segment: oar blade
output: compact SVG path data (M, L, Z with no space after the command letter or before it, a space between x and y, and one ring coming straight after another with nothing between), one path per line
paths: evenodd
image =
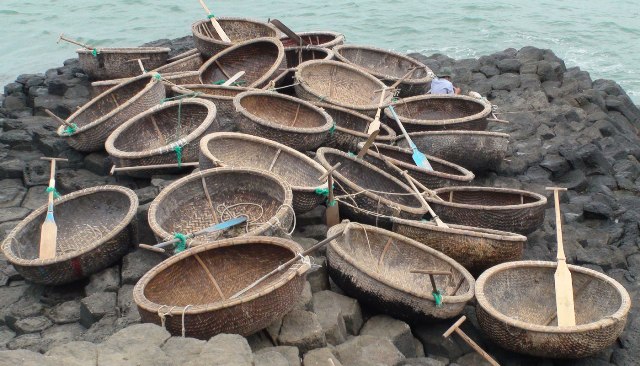
M425 169L431 171L433 171L433 169L426 156L426 155L414 148L413 152L412 157L416 165L417 166Z
M57 227L57 226L53 218L47 218L41 227L41 236L39 252L39 259L48 259L56 257Z
M232 227L238 225L247 221L247 220L246 216L240 216L235 218L234 218L217 224L210 227L205 230L205 232L210 232L217 231Z
M555 281L556 304L557 310L558 326L575 326L575 316L574 299L572 283L572 277L567 265L564 261L559 261L554 277Z
M328 206L325 213L326 217L326 223L327 227L331 227L336 225L340 223L339 211L338 202L333 200L333 204L328 204Z

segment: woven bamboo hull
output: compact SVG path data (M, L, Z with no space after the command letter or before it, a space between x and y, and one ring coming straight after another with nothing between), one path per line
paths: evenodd
M297 214L307 212L318 206L325 200L324 196L316 194L316 188L326 188L327 184L326 178L323 183L317 179L327 172L321 165L305 155L286 146L270 140L255 136L238 133L215 133L205 136L200 142L200 169L207 169L225 166L241 168L259 169L272 172L280 177L291 185L293 193L292 206Z
M64 134L65 126L61 126L58 130L58 135L65 137L69 145L76 150L87 152L102 150L105 142L109 135L120 125L134 116L158 104L165 96L165 90L163 84L153 79L151 75L143 75L117 85L94 98L69 117L66 122L77 125L78 129L72 134Z
M79 57L80 66L87 74L92 79L103 80L125 78L133 77L139 75L141 71L137 60L140 58L146 70L154 69L166 64L170 48L142 47L138 48L99 48L97 56L93 56L92 50L82 49L77 50Z
M180 73L192 71L198 71L200 67L204 64L205 60L203 56L199 52L186 57L179 59L155 69L153 71L163 74L172 73Z
M290 147L299 151L309 151L314 150L323 144L329 136L333 124L330 116L318 107L297 98L271 92L249 91L238 95L234 99L234 105L238 113L236 123L240 132L269 139Z
M192 28L193 38L197 49L206 57L211 57L236 43L262 37L277 37L278 31L275 27L270 24L250 19L236 18L221 18L216 18L221 27L233 43L222 42L220 38L209 20L201 20L193 23Z
M166 316L165 328L173 335L182 336L183 312L185 336L206 340L220 333L237 334L247 336L265 328L282 317L293 308L301 294L305 281L304 269L299 262L283 272L273 275L254 289L233 300L229 298L301 251L301 247L293 241L276 238L260 237L249 237L232 239L206 244L174 256L149 271L136 285L133 292L134 300L138 306L142 321L161 325L161 319L158 314L173 308L172 316ZM196 255L206 265L225 299L220 296L201 264L195 259Z
M441 197L442 201L429 197L425 197L434 211L444 222L516 233L526 235L532 233L542 225L547 201L545 197L536 193L520 190L501 188L477 187L448 187L435 190L436 194ZM452 193L453 202L449 202Z
M213 102L196 98L186 98L179 100L169 101L154 107L132 118L119 127L110 135L105 144L106 150L117 167L130 167L169 164L185 163L198 161L200 139L206 134L222 130L216 120L216 107ZM133 171L125 172L129 175L137 177L147 177L168 172L161 169ZM180 146L180 161L176 149Z
M455 131L437 131L410 133L411 138L419 150L429 152L430 154L453 163L460 165L476 173L494 169L502 162L506 155L508 146L508 135L503 133L479 131ZM398 145L407 149L408 145L404 140L398 139Z
M506 232L458 225L448 224L449 228L439 227L431 223L393 219L393 231L424 244L454 259L472 273L479 273L492 266L505 262L518 260L522 258L523 248L527 240L525 236Z
M44 260L39 259L40 228L46 216L47 206L43 205L20 222L9 234L2 244L2 249L8 260L25 279L38 284L57 285L68 283L87 277L104 269L119 261L129 250L132 243L137 242L137 230L136 213L138 205L138 198L132 190L118 186L100 186L77 191L61 197L54 202L54 215L58 227L57 242L57 253L55 258Z
M162 82L165 87L165 94L168 95L171 93L172 84L179 85L187 83L199 83L199 73L196 71L187 72L169 73L161 74L162 78L170 82L170 84L163 80ZM91 93L92 97L95 97L115 86L121 84L130 80L130 78L124 78L122 79L118 79L98 81L91 83Z
M554 273L557 266L557 262L523 261L507 263L491 268L478 278L476 289L477 302L476 313L481 330L494 342L504 348L515 352L539 357L569 359L583 358L597 354L613 345L624 330L631 303L628 292L617 282L604 274L582 267L569 265L569 269L572 273L577 326L557 328L556 309L554 293Z
M286 62L287 68L295 68L300 64L307 61L312 60L331 60L335 57L333 51L328 48L323 47L311 46L305 46L299 47L286 47L285 52Z
M235 121L237 117L237 112L233 104L233 100L235 96L250 89L236 86L209 85L195 84L186 84L179 87L173 87L171 91L177 95L186 95L198 93L197 97L208 100L213 101L217 108L216 121L220 127L220 131L226 132L237 131L237 127Z
M321 31L317 32L297 32L296 34L302 38L307 43L314 46L323 47L331 49L336 46L344 43L345 39L344 35L336 32L328 31ZM296 42L285 36L279 38L285 47L293 47L300 46Z
M482 131L486 130L488 123L487 119L491 113L491 104L475 98L461 95L421 95L401 100L393 105L396 114L405 128L409 133L414 132L453 130L459 130ZM385 109L385 120L397 133L401 132L390 110Z
M384 313L397 318L413 321L421 321L453 318L462 312L466 303L473 298L474 280L470 273L452 259L437 251L412 240L391 232L370 226L353 223L336 225L326 234L330 236L346 225L351 226L345 234L330 243L326 251L330 276L337 285L349 295L356 298L362 303ZM428 275L410 273L411 270L446 270L454 273L452 277L436 276L436 282L444 296L441 307L436 307ZM389 238L393 242L388 248Z

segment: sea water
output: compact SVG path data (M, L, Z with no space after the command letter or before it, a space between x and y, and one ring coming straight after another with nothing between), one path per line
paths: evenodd
M331 30L345 34L349 43L366 44L405 52L442 53L455 58L477 57L512 47L517 49L528 45L552 49L569 66L579 66L590 73L593 79L604 78L616 80L636 103L640 105L640 0L561 0L494 0L490 1L472 0L438 1L412 0L317 0L313 1L291 0L233 0L221 1L205 0L216 16L236 16L260 19L277 18L296 31ZM3 26L0 46L0 86L13 81L18 74L42 72L59 65L67 58L75 57L75 45L55 43L61 32L95 46L134 46L161 38L174 38L190 34L191 23L206 16L197 0L0 0L0 22Z

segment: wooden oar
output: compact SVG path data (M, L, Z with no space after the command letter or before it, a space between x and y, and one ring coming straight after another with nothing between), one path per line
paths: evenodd
M333 175L329 172L328 179L328 187L327 208L325 212L325 216L326 226L330 227L334 226L340 223L339 209L338 202L334 199L333 179Z
M344 234L344 229L339 232L333 235L314 245L308 249L296 255L296 256L260 278L251 284L235 294L230 297L229 299L237 298L258 285L274 274L286 270L289 266L293 264L308 254L314 251L340 236Z
M46 109L44 110L47 115L52 118L59 123L65 125L69 127L73 127L73 125L60 117L56 115L48 109Z
M320 178L318 178L319 181L323 181L325 179L343 164L339 163L338 163L337 164L327 170L327 172L323 174ZM356 159L362 159L362 158L366 153L371 145L371 144L367 145L366 142L361 149L356 157Z
M405 178L417 195L422 204L426 206L429 213L434 219L436 221L436 225L443 227L448 228L448 224L447 226L432 209L428 203L424 198L420 192L416 187L413 181L413 178L409 176L408 171L402 171L401 173Z
M163 164L153 165L137 166L127 167L121 167L119 168L113 165L110 171L110 175L120 172L134 171L156 169L179 168L198 167L200 163L196 162L186 162L180 164L180 166L176 163Z
M56 43L58 43L62 40L67 42L84 48L89 50L93 50L96 48L89 45L81 43L81 42L65 37L63 33L61 33Z
M557 312L558 326L575 326L575 320L574 297L573 292L572 277L567 265L563 245L559 197L559 192L568 190L566 188L552 187L548 187L545 189L554 192L554 201L556 220L557 242L558 247L557 252L557 268L554 275L555 283L555 291Z
M443 335L444 338L448 338L453 332L457 333L467 344L479 354L488 362L493 366L500 366L498 362L494 359L475 342L459 328L462 323L466 320L466 316L462 316L459 320L452 325Z
M434 170L424 154L418 150L417 146L415 145L409 136L400 120L395 112L393 106L388 106L389 109L397 123L402 132L410 147L413 152L412 157L416 165L423 168L432 171Z
M199 0L199 1L201 5L207 13L212 24L215 30L218 34L222 41L229 43L231 43L230 39L221 27L217 21L214 16L206 5L203 0Z
M241 71L239 72L238 72L222 84L222 86L229 86L245 74L245 71Z
M309 43L305 41L297 34L277 19L271 19L270 22L291 39L296 42L299 46L305 46L309 45Z
M238 225L247 221L247 219L244 215L236 218L225 221L218 223L194 233L186 235L186 239L191 239L198 236L216 231L224 230ZM171 240L156 244L156 245L139 244L139 247L145 249L161 253L166 253L164 248L173 244L180 242L180 239L176 238Z
M42 160L48 160L51 162L49 186L48 205L45 221L41 227L41 234L39 252L39 259L48 259L56 257L57 230L57 225L54 219L53 207L55 187L55 179L56 161L68 161L68 159L58 158L53 158L41 157Z

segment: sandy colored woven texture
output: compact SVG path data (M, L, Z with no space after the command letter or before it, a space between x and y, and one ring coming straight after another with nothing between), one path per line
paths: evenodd
M40 231L47 212L47 206L43 205L28 216L12 230L2 244L2 249L8 260L24 278L35 283L54 285L72 282L88 276L112 265L122 258L137 239L137 229L135 216L138 205L138 198L132 190L118 186L99 186L78 191L63 196L54 202L54 214L58 230L57 237L56 258L44 260L39 259Z
M177 60L162 66L158 68L153 70L154 71L162 74L171 73L193 71L197 71L203 64L205 60L201 54L197 53Z
M423 222L394 219L393 231L412 239L420 242L449 256L458 262L471 272L477 274L488 268L501 263L521 259L523 251L527 238L518 234L452 224L448 224L449 228L439 227L429 222Z
M125 167L164 164L174 164L178 162L178 156L175 149L180 148L180 163L197 162L199 151L199 141L206 134L222 130L216 122L216 107L214 102L198 98L189 97L177 100L164 102L132 118L116 129L108 138L105 145L107 151L117 167ZM135 171L139 175L149 176L162 172L162 170Z
M274 275L235 300L228 299L303 250L298 244L290 240L267 237L248 237L224 240L206 244L172 257L150 270L135 286L133 294L143 322L150 322L161 325L160 313L172 312L166 318L166 328L173 335L182 335L182 316L184 312L185 335L206 340L219 333L232 333L247 336L266 327L286 314L296 304L305 283L305 276L297 273L300 262L293 265L287 270ZM207 271L211 274L222 293L218 292ZM200 264L196 256L203 262L207 269Z
M66 126L61 126L58 130L59 135L65 137L69 145L79 151L88 152L102 150L105 142L108 137L116 128L129 119L158 104L165 96L165 89L162 83L154 79L151 74L145 74L115 86L91 100L68 118L67 122L77 125L77 130L71 134L64 133Z
M333 226L328 233L328 237L348 225L345 235L337 238L327 246L327 258L331 277L340 288L363 303L391 316L406 320L445 319L455 317L463 310L466 303L473 298L474 280L470 273L457 262L437 251L405 237L376 227L354 223L344 224ZM412 270L434 270L451 272L452 276L435 276L436 284L443 296L442 307L436 307L432 293L433 289L428 275L409 272Z
M374 166L338 150L323 147L317 150L316 158L327 170L340 162L341 166L333 172L335 188L334 192L340 202L340 216L351 220L387 228L391 228L389 217L399 217L409 219L420 220L427 211L425 206L420 201L417 195L411 188L389 174Z
M507 152L509 135L503 133L479 131L455 131L434 131L410 133L410 137L419 149L433 155L468 169L475 173L481 172L495 168L502 162ZM407 141L399 137L397 141L399 146L409 148Z
M209 85L195 84L187 84L172 87L172 92L178 95L184 95L198 93L197 97L215 102L217 110L216 122L220 127L220 131L237 131L235 120L237 113L233 104L233 100L235 96L250 89L236 86Z
M195 22L192 26L192 32L194 41L197 49L206 57L211 57L222 51L233 44L256 38L265 37L276 37L280 33L273 25L255 20L242 18L223 18L215 18L231 41L231 43L223 42L208 19Z
M306 42L311 45L328 48L330 49L336 46L344 43L345 39L344 35L336 32L328 31L321 31L317 32L296 32L296 34L302 38ZM290 47L301 46L286 36L279 38L285 47Z
M406 179L387 166L387 161L400 169L405 170L414 178L428 188L433 189L449 186L454 186L467 185L474 179L475 175L468 170L460 166L432 156L426 155L429 162L433 168L432 171L416 166L412 156L412 150L377 143L369 149L364 159L376 166L386 171L405 182Z
M148 47L140 47L138 48L98 48L96 57L92 54L92 50L84 49L78 49L77 51L79 58L80 66L87 74L92 79L101 80L125 78L136 76L140 74L140 68L137 60L140 59L146 70L151 70L166 64L170 50L169 48Z
M299 151L305 151L314 150L318 147L329 137L333 122L330 116L319 108L303 100L277 93L257 91L249 91L235 96L234 103L235 109L239 112L235 122L241 132L269 139L283 144Z
M524 261L507 263L494 267L481 275L477 282L476 294L478 298L477 315L481 329L493 342L512 351L545 358L582 358L599 353L613 344L623 331L631 304L628 292L617 282L605 275L583 267L568 265L572 275L577 326L558 328L557 324L554 285L555 262Z
M358 151L358 143L365 142L368 138L367 132L369 125L373 120L373 118L351 110L333 105L324 103L313 103L322 108L333 118L336 128L333 134L331 134L323 146L335 148L344 151L350 151L354 152ZM396 135L394 131L384 124L381 124L379 133L374 142L389 144L396 140Z
M241 168L254 168L272 172L290 184L293 192L293 209L299 214L309 211L324 201L325 197L314 192L318 188L326 188L327 180L322 181L318 180L326 171L320 164L303 154L291 148L273 141L259 137L240 133L214 133L203 138L200 143L200 169L207 169L220 166L227 166Z
M421 95L409 98L401 99L393 105L394 110L405 128L409 132L437 131L442 130L467 130L482 131L486 130L491 111L491 104L472 97L460 95ZM400 130L391 112L388 108L385 112L385 120L400 134Z
M347 44L334 47L336 59L361 68L382 81L390 87L402 78L402 82L398 85L398 97L402 98L424 94L430 84L431 78L428 74L431 70L425 65L417 60L403 54L379 48L366 46L360 46ZM405 78L411 68L417 68Z
M245 73L236 83L241 86L253 88L260 88L266 85L269 80L286 69L286 61L282 44L276 38L258 38L235 44L217 54L205 62L199 69L200 77L200 83L205 84L212 84L227 80L239 72L244 71Z
M295 68L300 64L307 61L312 60L332 60L334 57L334 52L328 48L315 46L298 46L294 47L286 47L285 52L286 62L287 68Z
M181 85L182 84L199 83L199 73L196 71L187 71L185 72L177 72L161 74L165 88L166 94L169 94L172 86L171 84ZM91 93L93 97L103 93L109 89L117 85L127 81L131 78L124 78L122 79L115 79L92 82L91 85Z
M248 224L239 225L226 231L206 234L193 239L188 243L199 244L220 239L248 235L283 236L290 231L293 223L292 194L290 185L279 177L266 171L248 169L219 168L200 171L182 178L169 185L155 198L150 206L148 216L150 227L159 241L173 239L173 233L178 232L186 234L193 233L218 223L235 217L244 216L248 217ZM205 193L205 185L211 199L211 205Z

